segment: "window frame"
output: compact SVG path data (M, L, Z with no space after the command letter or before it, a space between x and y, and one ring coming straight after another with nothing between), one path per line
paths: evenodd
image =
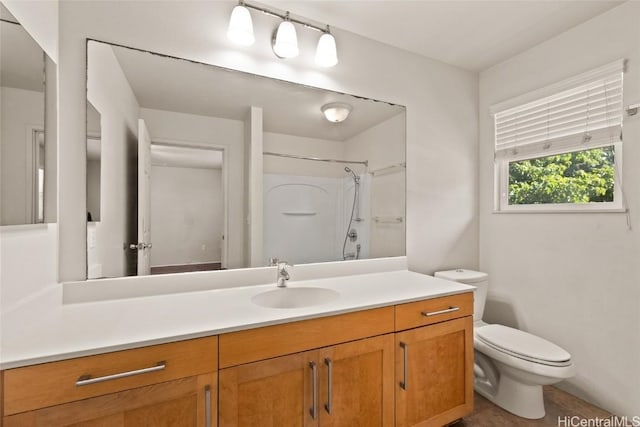
M575 144L567 146L561 144L557 147L544 146L534 150L526 150L520 154L504 155L497 146L495 119L496 114L512 109L518 108L546 97L551 97L564 91L571 90L599 77L616 72L624 72L625 60L619 60L614 62L563 81L500 103L490 107L491 116L494 121L493 132L494 154L494 187L493 191L494 199L493 213L595 213L626 212L626 208L623 198L622 168L623 162L623 145L622 137L603 142L599 144L582 146ZM514 162L606 147L614 146L614 197L612 202L565 203L509 204L509 164ZM624 121L625 114L622 106L621 126ZM624 99L624 87L622 87L622 96Z
M598 212L603 213L622 212L626 211L622 201L622 175L623 145L621 140L599 147L578 148L555 152L544 152L522 156L506 158L495 158L494 165L495 177L494 192L495 198L494 213L557 213ZM614 198L612 202L568 203L513 204L509 204L509 163L555 155L606 147L614 146Z

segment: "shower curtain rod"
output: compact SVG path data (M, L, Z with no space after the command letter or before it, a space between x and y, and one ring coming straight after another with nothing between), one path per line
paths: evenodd
M353 164L362 164L366 167L368 167L368 160L362 161L355 161L345 160L331 159L301 156L286 154L271 152L263 152L263 155L265 155L281 157L297 159L306 160L326 162L332 163Z

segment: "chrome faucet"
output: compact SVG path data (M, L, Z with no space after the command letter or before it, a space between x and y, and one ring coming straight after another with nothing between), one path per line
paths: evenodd
M289 272L287 271L287 267L291 267L293 265L289 265L287 261L279 261L277 264L277 287L283 288L287 286L287 282L290 278Z

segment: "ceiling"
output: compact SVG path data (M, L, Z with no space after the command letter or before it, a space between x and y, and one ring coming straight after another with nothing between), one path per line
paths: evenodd
M481 71L524 51L622 3L618 0L587 0L573 1L559 0L459 1L415 0L411 1L397 0L390 1L358 0L342 1L328 0L263 0L262 3L284 10L288 10L297 17L303 17L338 28L471 71Z
M44 55L42 50L23 28L21 25L2 21L0 21L0 85L2 86L34 91L44 92Z
M265 131L321 139L343 141L403 112L403 107L315 88L183 60L174 59L126 48L113 46L113 50L141 107L146 108L244 121L251 106L263 108L263 127ZM321 106L330 102L346 102L353 107L351 115L343 123L330 123L321 114ZM89 66L91 66L91 55L89 55Z
M17 20L4 5L5 4L0 3L0 19L10 21L15 23L19 22Z

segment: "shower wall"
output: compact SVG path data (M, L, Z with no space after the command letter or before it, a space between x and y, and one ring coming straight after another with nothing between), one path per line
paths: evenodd
M268 156L264 156L264 223L263 264L268 265L269 258L276 257L295 263L306 263L343 260L343 246L348 229L356 230L358 238L354 241L347 239L344 252L347 259L354 259L359 250L359 258L367 258L405 255L405 168L405 114L399 114L344 141L329 140L264 132L264 151L319 158L347 160L369 160L368 168L359 164L347 164L360 178L360 192L352 223L349 227L355 188L354 179L344 170L345 164L332 163Z
M405 197L406 169L402 166L406 160L405 145L405 113L393 117L345 141L345 158L363 158L369 161L367 178L368 182L368 192L371 220L363 225L368 226L370 240L367 245L370 250L369 257L374 258L392 256L400 256L405 254L406 220L406 202Z
M342 196L339 196L343 202L342 213L340 216L339 230L342 230L339 243L341 252L340 255L342 260L342 247L344 243L345 234L348 230L352 208L353 210L353 220L349 229L357 231L357 241L352 241L347 239L344 252L348 259L353 259L349 254L358 255L358 244L360 246L358 259L365 259L370 257L371 253L370 247L371 237L371 229L370 225L371 217L370 201L371 177L368 173L359 176L359 195L354 209L353 208L355 185L353 178L350 175L341 179Z
M265 174L263 179L264 187L264 238L263 263L268 266L269 258L277 257L293 264L301 264L342 260L342 248L352 206L353 200L354 183L351 177L336 178L277 174ZM369 251L368 246L369 239L367 225L368 199L366 187L361 184L360 197L360 214L362 221L353 223L352 228L358 229L358 241L361 245L361 257L366 257ZM355 243L347 245L347 252L356 252Z

